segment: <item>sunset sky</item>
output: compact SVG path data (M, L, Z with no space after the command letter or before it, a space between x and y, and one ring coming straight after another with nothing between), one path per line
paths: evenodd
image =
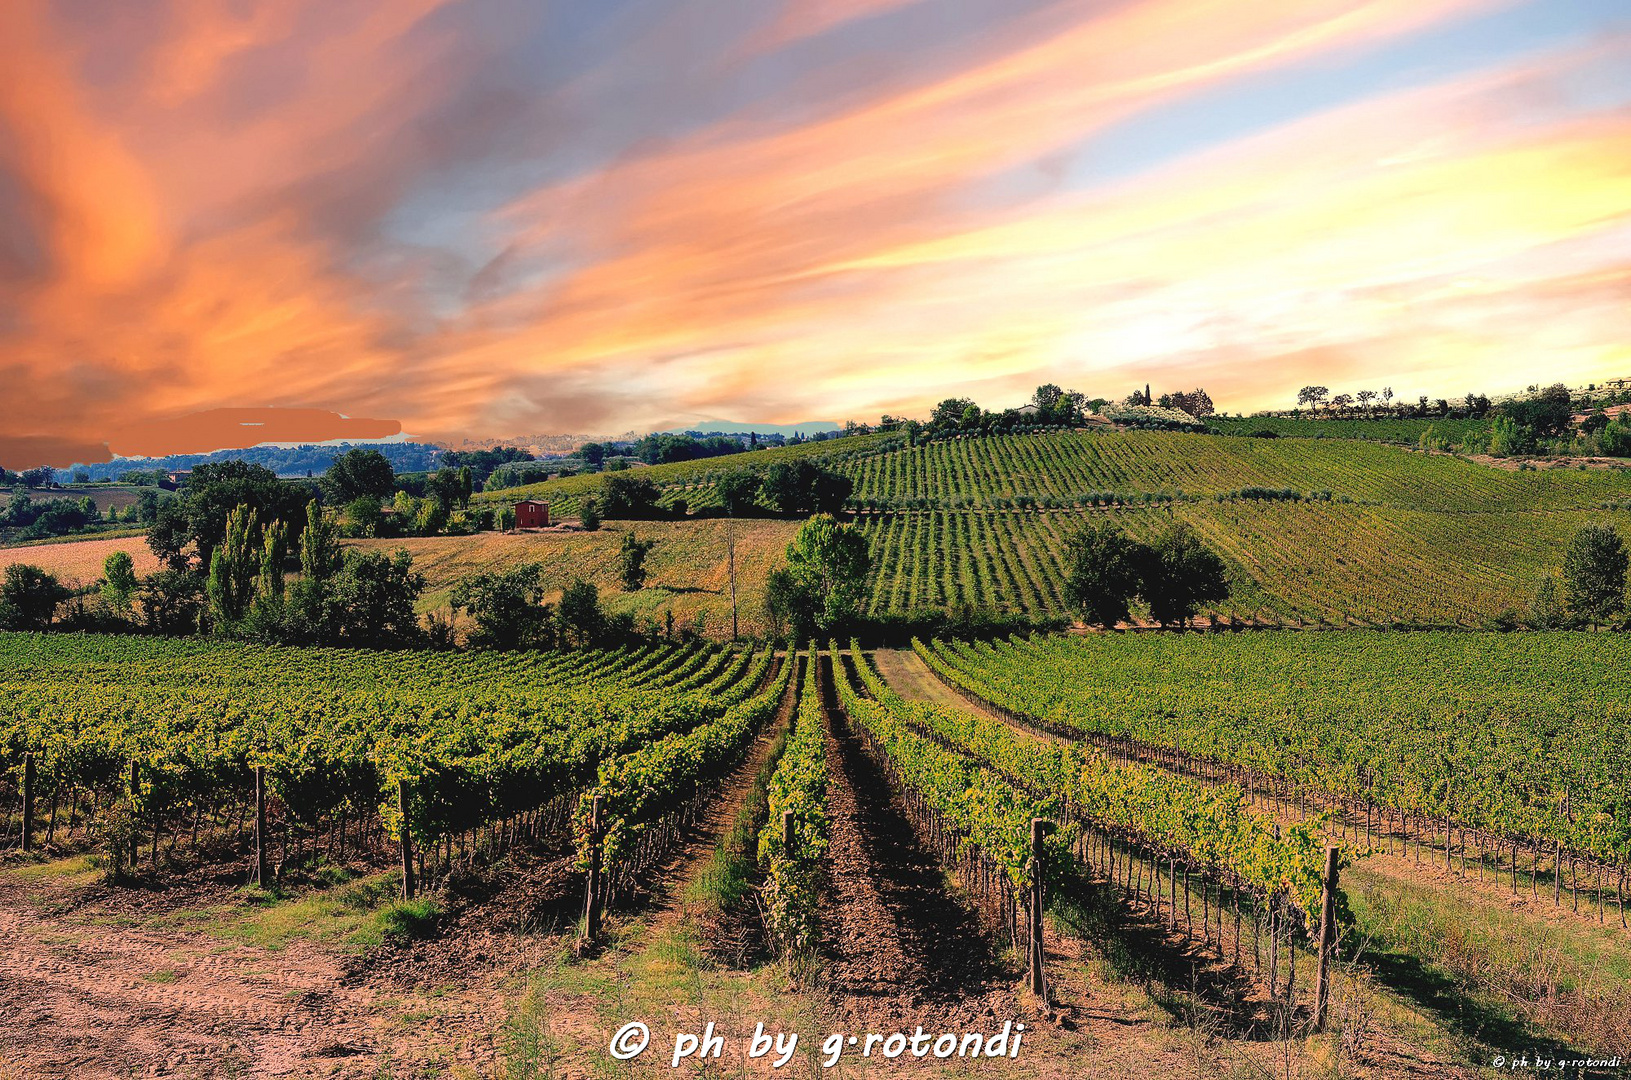
M0 463L12 468L280 441L407 435L442 440L566 432L602 433L728 420L770 423L919 413L951 394L1002 408L1047 380L1098 395L1202 386L1228 412L1291 404L1304 382L1440 396L1631 374L1631 10L1623 0L2 0L0 16Z

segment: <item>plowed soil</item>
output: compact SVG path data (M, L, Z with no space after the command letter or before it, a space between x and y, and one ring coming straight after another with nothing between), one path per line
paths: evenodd
M823 920L821 949L828 961L826 985L850 1020L877 1030L889 1030L906 1020L953 1029L1024 1016L1028 1011L1017 996L1015 971L1000 963L972 908L951 890L937 860L918 844L910 822L883 774L848 727L832 696L830 662L824 658L822 677L830 725L828 740L830 833L829 866L832 917Z

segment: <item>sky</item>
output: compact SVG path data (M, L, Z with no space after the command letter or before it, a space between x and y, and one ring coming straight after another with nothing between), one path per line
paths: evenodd
M0 19L0 464L12 468L275 442L411 437L444 441L746 422L921 415L948 395L1013 406L1046 381L1100 396L1205 387L1223 412L1291 406L1302 384L1448 397L1631 375L1631 11L1622 0L78 0L4 0Z

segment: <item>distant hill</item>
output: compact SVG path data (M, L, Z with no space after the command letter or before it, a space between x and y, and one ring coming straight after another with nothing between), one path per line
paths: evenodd
M843 424L828 420L804 422L789 425L756 423L743 423L709 420L686 425L660 429L655 434L675 434L684 433L708 435L717 434L778 434L789 437L796 435L810 436L819 433L842 431Z
M71 482L77 472L88 472L93 481L116 480L125 472L158 470L173 471L190 469L198 465L236 460L262 465L284 477L320 476L327 470L335 458L355 446L377 450L387 458L397 472L418 472L436 468L445 448L437 444L406 442L383 442L379 443L346 443L296 446L292 447L271 445L217 451L207 454L181 454L162 457L122 457L98 464L78 464L55 471L59 483Z

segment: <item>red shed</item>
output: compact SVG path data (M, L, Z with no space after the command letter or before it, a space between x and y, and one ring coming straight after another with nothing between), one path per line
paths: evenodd
M534 500L523 500L516 503L514 508L515 518L515 527L519 529L530 528L544 528L550 525L549 504L545 502Z

